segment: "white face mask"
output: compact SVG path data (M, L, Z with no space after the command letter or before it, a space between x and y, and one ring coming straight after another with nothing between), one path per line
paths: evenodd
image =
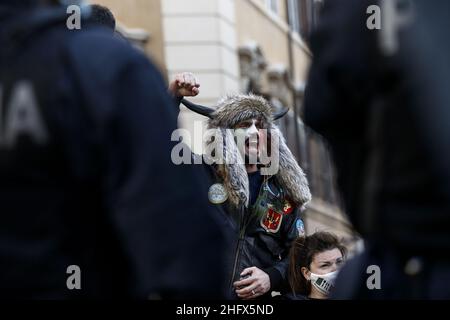
M311 279L311 284L317 289L325 295L329 295L329 294L331 290L334 286L336 278L338 274L338 271L334 271L326 274L320 275L311 272L310 281Z

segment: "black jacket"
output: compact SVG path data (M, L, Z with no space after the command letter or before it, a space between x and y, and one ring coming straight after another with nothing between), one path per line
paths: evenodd
M107 30L85 27L78 31L69 31L66 27L67 16L64 9L36 9L18 5L15 9L0 4L0 293L1 298L97 298L122 297L146 298L151 294L164 297L223 297L225 286L224 267L224 236L206 202L196 196L198 189L207 191L206 174L194 167L174 166L170 157L172 146L170 136L176 125L176 115L159 72L145 57L123 41L116 40ZM72 264L81 268L81 290L69 290L66 285L67 269Z
M292 241L298 236L296 222L299 217L299 211L295 208L290 208L288 212L277 210L273 213L275 218L280 217L281 219L279 230L272 233L262 226L267 221L267 217L270 213L268 207L263 216L256 215L252 208L234 208L227 204L221 206L221 212L224 219L226 219L229 228L233 231L235 242L231 275L230 280L236 281L240 279L241 272L246 268L255 266L267 273L269 275L271 283L271 291L285 291L287 282L288 256ZM275 205L280 200L284 205L287 200L282 196L265 199L266 203ZM269 187L273 190L281 190L275 178L270 178L269 183ZM260 194L264 186L262 184Z

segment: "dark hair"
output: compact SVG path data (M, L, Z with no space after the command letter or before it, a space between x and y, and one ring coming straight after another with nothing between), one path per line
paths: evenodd
M290 251L289 274L289 283L294 295L298 294L306 296L310 294L311 288L310 282L306 280L300 269L304 267L309 269L315 255L330 250L339 249L343 257L345 258L347 254L347 249L334 234L327 232L317 232L309 236L299 237L293 241Z
M91 11L89 16L88 21L96 24L104 26L113 30L114 32L116 25L116 21L114 16L110 10L107 7L96 4L94 4L89 6Z

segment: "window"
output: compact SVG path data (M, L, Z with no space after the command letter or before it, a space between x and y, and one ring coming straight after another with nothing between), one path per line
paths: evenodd
M278 12L278 0L266 0L266 5L269 9L270 10L275 13L277 14Z
M312 3L311 10L312 22L311 20L312 29L315 29L319 22L320 14L324 4L324 0L313 0Z
M289 20L292 30L300 34L300 30L299 11L298 0L288 0L288 6Z
M300 26L300 35L306 40L308 39L311 32L311 29L313 20L312 9L312 5L313 1L311 0L300 0L299 6Z
M337 186L336 180L335 169L329 146L322 137L309 128L305 126L306 140L307 138L304 148L308 149L302 153L306 152L307 164L302 163L303 167L307 174L311 192L314 198L318 198L327 203L338 207L342 207L340 196Z
M321 9L323 6L323 0L288 0L289 20L291 26L294 31L300 34L300 35L307 43L311 33L317 25L319 18Z

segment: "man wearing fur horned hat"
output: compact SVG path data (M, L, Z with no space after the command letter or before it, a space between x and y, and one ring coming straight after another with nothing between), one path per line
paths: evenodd
M303 233L303 223L299 216L302 208L310 201L311 197L306 177L288 148L278 128L273 122L286 114L288 109L274 115L268 102L260 96L252 95L231 95L220 100L214 109L189 102L182 96L196 96L199 92L199 85L192 73L183 73L176 76L169 86L169 91L182 103L191 110L209 118L207 128L215 130L218 134L213 141L208 141L208 146L213 148L220 155L213 164L204 166L212 180L208 196L211 204L217 211L226 226L234 236L235 245L230 255L230 288L232 295L244 300L270 297L272 291L284 292L287 288L288 253L293 240ZM278 164L277 171L264 170L270 163L263 165L260 161L264 150L271 154L271 160L276 153ZM258 162L251 162L256 158Z

